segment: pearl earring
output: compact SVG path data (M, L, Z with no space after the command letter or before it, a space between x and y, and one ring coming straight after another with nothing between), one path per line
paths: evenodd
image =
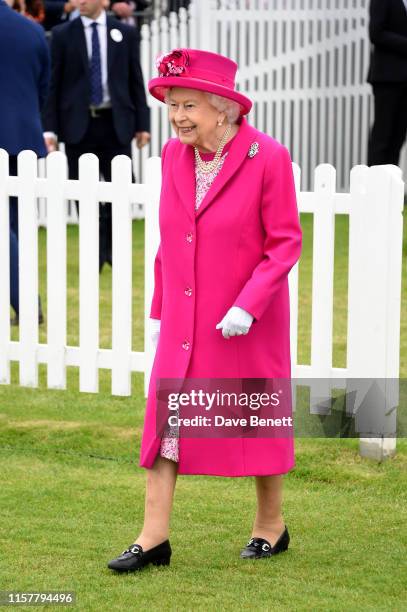
M218 121L218 126L222 126L223 125L223 121Z

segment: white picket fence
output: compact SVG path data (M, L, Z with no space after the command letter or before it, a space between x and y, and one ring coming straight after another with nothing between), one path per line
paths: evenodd
M49 388L66 389L66 367L79 366L79 389L84 392L98 392L99 368L111 369L111 394L127 396L131 394L131 372L144 372L146 392L155 351L150 339L148 314L153 291L153 263L159 240L158 211L161 176L160 158L154 157L147 161L146 183L132 184L130 159L120 155L112 161L112 182L99 182L97 157L89 153L80 157L79 180L67 180L66 157L60 152L51 153L46 160L46 178L37 177L37 159L32 151L24 151L18 157L18 177L8 176L8 154L0 149L0 384L10 384L10 361L18 361L20 386L38 387L38 364L47 364L47 383ZM321 396L330 397L332 378L336 388L346 388L346 379L363 378L391 379L399 377L402 236L402 215L404 186L399 169L393 166L374 167L358 166L351 171L349 193L336 193L336 171L331 165L321 165L315 169L315 191L301 191L299 167L293 163L299 210L313 214L313 250L311 362L308 366L297 362L298 299L298 263L290 273L292 375L294 379L310 379L312 411ZM332 367L334 236L337 214L349 215L349 250L347 364L345 368ZM98 206L100 201L112 202L113 227L112 312L112 349L100 349L99 342ZM142 202L145 207L145 343L143 352L132 351L132 204ZM79 226L79 346L67 346L67 202L70 198L79 200L81 212ZM8 199L11 194L19 197L20 310L20 333L18 342L10 340L9 295L9 220ZM47 344L40 344L38 330L38 231L36 214L38 198L46 198L48 206L47 245ZM382 454L394 449L395 439L386 438L366 441L369 447L375 443ZM385 390L387 410L397 404L397 398Z
M237 87L254 100L254 106L248 118L251 123L287 146L294 160L302 169L303 189L312 189L313 169L320 163L331 163L337 170L338 190L349 190L349 170L356 165L366 163L368 136L373 117L371 87L366 82L370 52L370 43L368 37L368 0L199 0L193 0L188 12L184 9L142 27L141 54L145 83L156 74L155 59L161 53L177 47L199 48L225 54L239 64ZM171 134L165 106L148 96L152 117L152 140L150 148L136 154L135 163L142 181L145 160L151 155L160 155L161 148ZM403 150L400 166L407 171L407 148Z
M366 163L368 135L373 118L371 88L366 82L370 51L368 35L368 0L192 0L190 7L142 26L140 52L146 91L148 82L156 74L155 59L161 53L177 47L199 48L224 54L238 62L237 88L245 92L255 102L248 121L287 146L294 162L301 166L303 188L311 191L314 168L321 163L331 163L337 170L337 187L339 191L348 191L350 169L356 165ZM147 95L151 111L151 143L140 151L133 147L133 163L137 181L146 181L146 161L152 156L159 156L163 145L171 135L166 106ZM46 225L46 201L39 201L39 225ZM142 203L133 205L133 218L144 217ZM401 154L400 168L407 172L407 146ZM72 205L69 210L69 222L77 223L76 209ZM45 177L45 171L40 163L40 170Z
M24 151L18 157L18 177L8 177L8 157L4 149L0 152L0 383L10 382L10 360L19 361L20 385L35 387L38 385L38 363L47 363L48 388L64 389L66 385L66 366L79 366L81 391L98 392L98 368L109 368L112 372L112 394L129 395L131 391L130 376L132 371L144 371L146 366L145 353L151 355L152 347L147 347L145 352L131 352L132 324L132 258L132 204L139 202L145 204L148 217L148 238L146 242L146 300L151 299L152 289L151 263L154 249L158 247L158 233L157 221L152 221L157 209L160 185L160 159L153 158L147 163L147 184L132 184L130 159L125 156L117 156L112 163L112 182L99 182L98 158L90 153L80 158L79 181L68 180L65 154L59 152L53 153L46 158L46 178L37 178L37 158L32 151ZM100 200L112 202L113 232L112 258L114 263L112 282L112 350L99 349L99 294L98 229ZM66 232L68 201L78 199L81 212L79 226L79 271L80 319L79 347L66 346L67 314L67 253ZM9 301L9 224L8 195L19 196L20 331L19 342L10 342ZM48 211L47 226L47 345L39 344L38 327L38 277L37 198L46 198Z

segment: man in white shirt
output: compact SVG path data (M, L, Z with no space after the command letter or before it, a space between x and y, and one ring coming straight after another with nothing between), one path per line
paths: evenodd
M78 178L78 160L81 154L90 152L98 155L101 173L106 181L111 179L111 159L120 154L131 156L131 142L134 137L139 149L149 142L150 119L139 58L139 37L137 29L122 23L108 16L103 8L104 0L78 0L80 17L52 29L51 49L52 69L50 91L44 114L44 123L47 146L49 151L56 149L56 138L64 142L68 161L70 179ZM100 206L100 270L105 262L111 263L111 204Z

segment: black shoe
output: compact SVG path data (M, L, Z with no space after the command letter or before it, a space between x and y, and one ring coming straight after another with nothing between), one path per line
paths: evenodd
M169 565L172 552L169 540L167 540L162 543L144 552L142 547L137 544L132 544L119 556L108 563L108 568L122 572L139 570L150 563L157 566L164 565Z
M244 559L257 559L271 556L287 550L289 544L290 538L286 525L284 531L281 535L273 547L271 545L268 541L262 538L251 538L244 549L241 552L240 557Z

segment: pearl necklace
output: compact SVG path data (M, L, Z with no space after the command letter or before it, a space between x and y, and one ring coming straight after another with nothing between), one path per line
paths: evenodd
M194 147L196 163L200 171L204 173L209 173L216 169L219 163L224 147L231 132L232 127L229 123L222 137L217 150L215 156L212 160L207 162L203 161L197 148L198 147Z

